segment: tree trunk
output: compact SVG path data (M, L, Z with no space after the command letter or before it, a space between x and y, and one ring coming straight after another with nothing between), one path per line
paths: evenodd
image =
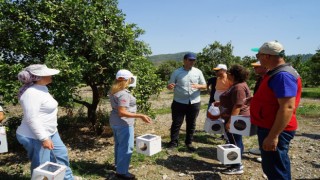
M92 102L88 108L88 118L92 125L95 126L97 121L97 117L96 113L97 107L100 101L99 90L98 92L98 87L94 85L90 85L90 86L92 90Z

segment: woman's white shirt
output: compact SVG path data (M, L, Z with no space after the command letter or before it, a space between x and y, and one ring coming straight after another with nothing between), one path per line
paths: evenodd
M51 95L48 91L48 89L46 86L38 85L33 85L26 90L22 95L19 100L21 105L23 109L23 118L20 126L18 127L17 132L19 134L30 138L37 139L42 141L57 132L57 121L58 103Z

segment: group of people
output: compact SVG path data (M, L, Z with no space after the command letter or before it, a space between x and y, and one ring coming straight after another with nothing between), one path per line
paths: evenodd
M227 69L226 65L220 63L215 69L216 78L210 78L207 85L204 79L201 70L193 67L196 61L196 56L191 53L185 55L183 61L183 66L173 72L169 81L167 88L174 91L173 101L171 107L172 113L171 140L168 147L173 148L178 146L178 138L180 129L184 118L186 119L186 132L185 145L191 151L197 150L192 144L196 121L200 108L200 90L211 87L209 105L213 104L222 108L221 117L225 121L226 137L228 143L232 143L240 148L242 155L244 148L241 135L229 133L231 116L238 115L249 115L251 119L251 123L258 127L257 133L258 137L259 147L258 153L261 154L263 172L267 175L268 179L291 179L290 160L288 154L290 142L294 136L297 126L296 112L301 96L302 85L300 76L293 67L285 62L285 51L282 45L277 40L264 43L258 50L256 56L259 62L252 64L258 76L253 96L251 96L250 90L246 82L249 76L249 71L241 65L236 64ZM243 165L240 163L231 165L221 172L225 174L243 174Z
M227 69L226 65L220 64L214 69L218 77L206 83L202 71L194 67L197 57L192 53L187 53L183 59L183 66L175 70L170 77L167 88L174 91L173 101L171 105L172 115L172 123L170 131L170 137L169 148L176 148L179 144L179 132L185 117L186 121L186 131L185 146L192 152L197 150L192 143L195 130L196 120L200 110L200 91L206 89L209 84L212 88L210 102L224 109L221 116L225 121L226 135L229 142L239 147L242 154L244 149L241 135L229 133L231 115L250 115L252 123L258 126L258 139L261 152L263 172L271 179L290 179L290 161L288 156L289 144L294 135L297 128L297 122L295 114L301 95L301 79L299 75L290 65L285 63L283 46L278 41L272 41L263 44L259 49L257 55L261 67L269 70L259 81L260 87L256 89L253 98L246 82L249 76L249 71L241 65L234 65ZM42 64L35 64L27 67L18 74L18 78L23 84L18 93L18 98L23 110L23 119L16 132L18 140L26 150L31 163L31 171L46 161L56 162L67 166L64 179L81 179L74 176L69 166L68 152L66 147L60 138L57 127L57 119L58 103L51 95L48 90L47 85L52 82L52 76L58 74L59 70L50 68ZM114 152L116 176L123 179L135 179L134 175L129 172L130 161L134 146L134 118L139 118L146 123L152 123L151 118L144 114L137 113L136 99L128 89L137 80L130 71L122 69L117 72L109 93L112 110L110 114L110 125L114 134ZM221 172L227 174L240 174L244 172L242 163L230 166Z

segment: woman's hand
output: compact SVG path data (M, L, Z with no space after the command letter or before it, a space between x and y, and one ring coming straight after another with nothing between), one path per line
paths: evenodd
M141 118L144 122L149 123L153 122L152 121L150 117L146 115L142 115Z
M228 133L230 129L231 120L229 119L230 120L226 123L225 128Z
M44 148L51 150L55 148L54 147L53 143L51 139L47 139L43 141L42 142L43 149Z
M213 103L214 106L219 107L220 105L220 101L217 101Z
M245 105L251 106L250 105L250 104L252 97L248 97L248 98L243 99Z

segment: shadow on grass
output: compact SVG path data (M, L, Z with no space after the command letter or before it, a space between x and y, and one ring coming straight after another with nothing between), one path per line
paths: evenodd
M216 160L218 161L217 156L217 149L215 147L209 148L211 147L199 147L197 150L197 154L202 157L204 158Z
M7 156L5 156L1 157L0 166L9 166L17 164L25 164L29 162L29 160L25 151L17 151L19 152L14 152ZM0 179L2 179L1 177Z
M100 177L104 178L111 174L115 174L113 172L115 169L113 165L108 163L102 164L98 164L94 162L88 161L80 161L74 162L76 161L71 161L70 164L70 166L74 174L82 176L87 176Z
M311 162L311 165L315 168L320 168L320 164L318 164L315 162Z
M204 144L209 144L210 146L210 144L214 147L218 145L221 145L222 141L224 144L224 140L222 139L221 138L221 134L212 135L207 133L203 131L196 131L194 135L194 142L196 142Z
M1 177L0 179L7 180L30 180L30 177L27 177L23 175L11 175L6 172L0 171L0 177Z
M62 138L63 142L73 149L78 149L82 151L91 150L95 149L112 145L114 145L109 142L105 142L97 143L97 139L102 138L100 137L108 138L110 137L100 136L96 135L94 131L89 128L84 126L79 126L81 127L75 126L77 127L71 127L61 130L60 128L59 131L60 137ZM82 132L81 128L87 128L87 130Z
M215 164L211 164L204 161L195 159L191 157L181 157L177 155L172 155L174 156L169 156L168 159L164 160L165 159L160 159L156 160L156 164L163 166L176 172L183 173L189 175L193 175L195 180L196 179L198 180L203 179L221 179L220 175L216 173L214 165L215 166L220 166L222 165Z
M319 134L315 134L303 133L299 134L301 133L298 134L297 132L296 136L304 136L311 139L319 140L320 139L320 135Z

